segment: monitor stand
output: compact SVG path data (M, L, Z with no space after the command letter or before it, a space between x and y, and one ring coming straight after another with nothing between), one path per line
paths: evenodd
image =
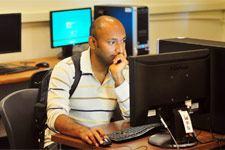
M63 59L69 57L73 55L73 45L69 45L67 46L63 46L62 49L62 53L60 53L60 56L59 54L58 59Z
M171 120L170 129L175 140L176 140L177 146L169 133L170 132L163 132L157 133L153 135L148 139L148 143L155 146L165 148L175 149L180 148L186 148L195 146L199 143L198 142L195 137L191 136L185 132L184 125L181 117L178 111L179 110L187 110L187 108L175 108L177 109L173 109L169 117Z
M169 133L159 133L152 135L148 140L149 144L159 147L165 148L169 148L172 149L172 148L176 149L179 147L180 148L186 148L196 146L198 143L195 138L190 136L184 137L184 139L182 140L177 140L177 145L174 142ZM178 147L176 146L178 145Z

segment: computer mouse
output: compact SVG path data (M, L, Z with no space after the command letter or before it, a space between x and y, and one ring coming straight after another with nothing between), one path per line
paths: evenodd
M108 138L102 138L103 142L103 144L99 144L100 147L109 147L112 143L112 141Z
M49 66L50 65L46 62L39 62L41 63L37 63L36 66L39 67L43 67L48 68Z

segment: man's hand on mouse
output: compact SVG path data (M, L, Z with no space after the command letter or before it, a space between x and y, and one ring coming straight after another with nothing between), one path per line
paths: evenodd
M96 128L90 129L86 127L82 127L84 128L80 129L80 134L79 134L81 139L89 144L92 144L96 146L97 147L99 147L99 144L103 144L103 140L102 137L104 138L108 138L105 134L103 130L100 128Z
M116 55L116 56L113 61L114 62L110 65L109 69L115 82L115 87L119 86L120 85L124 82L124 78L122 72L124 68L128 65L128 59L127 61L126 56L127 58L126 49L123 54L120 54Z

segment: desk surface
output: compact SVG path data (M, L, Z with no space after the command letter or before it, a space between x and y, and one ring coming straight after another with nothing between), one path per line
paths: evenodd
M89 145L83 142L81 139L68 136L60 134L56 134L52 136L52 140L58 143L82 149L96 149L96 147ZM121 143L120 144L116 143L114 143L111 145L116 147L118 146L122 148L117 148L118 149L123 149L122 147L124 146L124 150L125 148L128 149L135 149L141 146L145 146L149 148L147 149L163 149L148 144L148 139L149 138L148 136L139 139ZM129 127L129 122L123 121L116 121L99 127L101 127L106 133L110 133L119 130ZM189 148L187 149L212 149L221 145L225 145L225 142L218 143L220 142L216 141L215 142L211 142L206 144L198 144L197 146ZM202 142L208 141L212 139L211 135L210 133L205 131L201 131L201 133L198 129L196 132L200 132L200 134L198 136L198 140L200 140ZM214 134L215 137L220 137L223 135ZM114 149L112 148L103 148L106 149ZM131 148L127 148L128 145Z
M10 74L4 75L0 75L0 84L5 84L19 82L25 81L29 80L33 73L35 73L35 72L46 68L41 67L41 68L34 70L27 71L23 72ZM43 58L35 59L25 60L14 62L8 62L11 64L23 65L26 64L31 66L35 66L37 63L41 62L45 62L49 63L50 67L53 67L56 63L60 61L61 60L56 57L45 57L47 58ZM4 64L3 62L2 64Z

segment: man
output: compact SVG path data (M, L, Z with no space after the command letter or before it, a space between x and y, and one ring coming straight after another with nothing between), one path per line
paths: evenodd
M128 63L126 56L125 44L126 36L125 30L122 24L115 18L108 16L101 16L91 24L89 42L90 48L82 53L80 63L82 75L77 88L69 100L69 91L74 79L75 74L74 65L72 62L71 58L67 58L58 63L54 68L50 81L49 87L47 113L48 116L47 123L50 129L47 129L45 133L45 147L52 143L50 139L52 134L55 134L51 130L56 131L68 135L78 137L89 144L93 144L97 147L104 142L101 137L107 137L101 128L90 128L90 127L110 122L113 111L118 103L124 119L129 119L130 112L129 111L129 86L128 82L129 78Z

